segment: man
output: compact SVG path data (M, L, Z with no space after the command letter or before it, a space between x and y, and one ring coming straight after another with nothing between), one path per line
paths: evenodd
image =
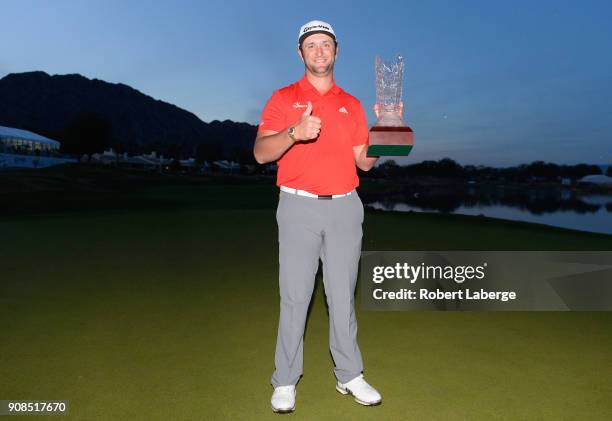
M336 390L343 394L352 394L357 402L364 405L376 405L382 402L380 394L364 380L362 358L357 342L357 325L354 308L354 295L362 240L363 205L355 189L359 184L356 167L368 172L378 158L366 156L368 131L365 113L359 101L335 85L333 70L338 50L337 38L330 24L320 21L311 21L301 27L298 36L298 54L305 66L305 74L299 81L274 92L263 111L254 150L255 159L261 164L278 161L277 184L280 188L278 209L280 314L275 357L275 370L271 379L274 390L271 401L273 412L292 412L295 408L296 385L303 370L303 338L306 318L320 257L323 264L324 286L329 310L330 332L330 350L335 364L334 372L337 379Z

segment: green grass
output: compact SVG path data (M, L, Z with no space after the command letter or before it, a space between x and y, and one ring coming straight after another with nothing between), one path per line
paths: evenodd
M0 399L70 399L72 420L163 420L274 419L269 403L278 312L276 189L271 185L209 184L167 185L121 192L74 192L33 196L13 192L0 197L6 204L0 228L2 234L0 300ZM609 361L612 347L612 314L603 312L466 312L364 312L358 305L359 341L364 358L366 378L382 392L384 401L380 407L366 408L335 392L331 358L328 349L328 323L322 285L319 275L306 333L304 378L299 383L296 413L284 417L309 420L316 419L515 420L610 419L612 413ZM612 250L612 236L476 217L428 214L392 214L367 210L364 225L364 250Z

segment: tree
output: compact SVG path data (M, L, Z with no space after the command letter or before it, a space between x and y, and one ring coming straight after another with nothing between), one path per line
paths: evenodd
M90 154L103 151L106 147L110 146L112 133L112 126L109 120L99 114L95 113L86 112L80 114L57 133L57 139L62 142L61 148L62 152L80 155L85 154Z

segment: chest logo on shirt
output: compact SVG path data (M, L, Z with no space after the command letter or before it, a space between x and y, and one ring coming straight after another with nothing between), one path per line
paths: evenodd
M296 102L291 106L296 109L301 108L307 108L307 104L301 104L298 102L300 101Z
M348 112L345 107L342 107L337 110L342 113L348 114Z

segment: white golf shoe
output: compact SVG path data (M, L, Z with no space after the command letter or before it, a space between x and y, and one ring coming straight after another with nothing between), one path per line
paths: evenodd
M295 404L296 390L295 385L291 385L287 386L282 386L275 388L271 400L272 410L277 413L286 413L293 412L295 408Z
M337 381L336 388L337 391L344 395L350 394L354 397L355 401L363 405L372 406L381 404L382 398L379 392L365 381L362 374L347 383L343 384Z

